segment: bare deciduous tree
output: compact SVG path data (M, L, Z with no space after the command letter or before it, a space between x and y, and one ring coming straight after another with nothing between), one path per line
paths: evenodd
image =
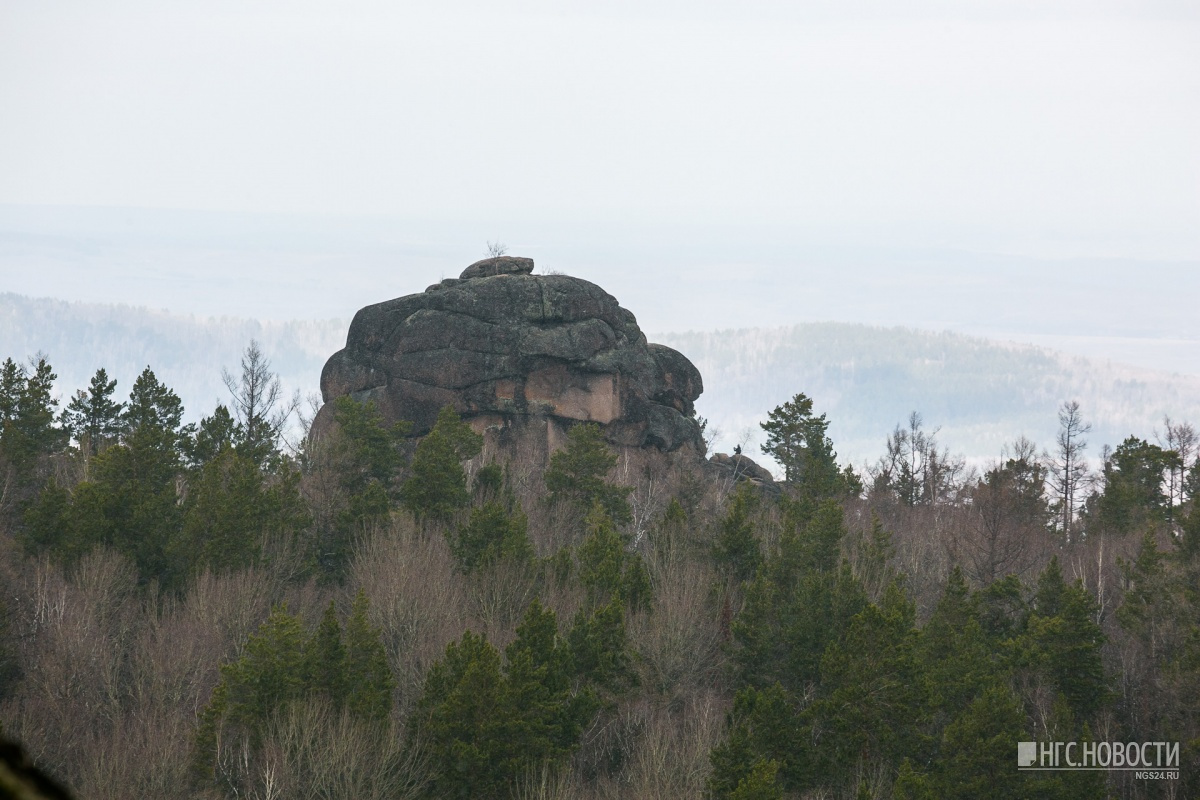
M1056 498L1057 526L1065 541L1070 543L1074 532L1079 499L1088 477L1089 467L1083 456L1088 443L1084 437L1092 430L1091 424L1083 420L1078 401L1064 401L1058 412L1060 426L1056 440L1056 450L1049 465L1052 490Z
M915 411L909 416L907 429L897 426L886 442L887 453L870 472L876 488L891 491L904 505L911 506L943 503L952 500L968 476L964 460L949 453L945 448L939 450L936 436L940 429L925 432L921 415Z
M241 376L236 376L227 370L222 369L222 379L232 397L233 409L242 430L241 435L250 452L268 454L276 449L288 420L301 403L298 394L289 400L284 399L281 383L256 341L252 339L241 357Z

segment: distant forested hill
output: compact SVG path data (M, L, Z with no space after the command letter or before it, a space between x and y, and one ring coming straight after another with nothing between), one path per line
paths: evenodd
M816 411L829 414L829 433L842 460L873 461L882 453L886 436L914 410L923 416L927 429L941 428L938 441L973 460L998 457L1002 446L1023 434L1045 448L1051 445L1057 428L1057 409L1063 400L1078 399L1086 418L1094 423L1089 455L1096 457L1105 443L1115 446L1131 433L1152 441L1165 416L1200 423L1200 376L1173 375L1120 364L1065 355L1050 350L955 334L838 323L814 323L781 328L655 334L650 337L689 355L704 377L705 390L697 404L699 412L722 430L717 446L729 447L743 439L748 428L750 445L763 441L758 425L766 413L801 390L814 399Z
M222 367L237 373L241 354L251 339L257 340L289 394L296 389L304 395L317 390L323 361L344 344L348 320L261 321L227 317L205 318L129 306L70 302L0 293L0 359L10 356L19 361L38 352L46 353L58 376L58 389L64 398L86 385L97 368L103 367L119 381L117 395L125 396L137 375L149 364L160 380L176 391L183 400L189 421L208 414L219 401L227 402L227 392L221 380Z
M1045 447L1051 444L1057 425L1056 409L1063 399L1079 399L1085 417L1095 423L1089 454L1095 459L1104 443L1115 445L1131 434L1152 440L1165 415L1200 424L1200 376L1174 375L962 335L841 323L811 323L792 327L650 334L649 339L675 347L694 361L704 377L705 391L697 407L722 434L716 445L726 450L745 438L752 454L761 440L758 424L770 410L802 390L814 399L818 413L827 413L839 458L859 464L879 457L887 434L913 410L922 413L928 429L941 427L939 440L956 452L981 461L997 456L1004 444L1023 434ZM44 351L55 368L62 397L84 387L96 368L103 366L120 382L118 393L123 395L146 364L182 397L191 420L208 413L227 394L220 377L222 367L234 370L249 339L256 338L290 392L316 393L324 360L344 344L348 320L260 321L229 317L203 318L128 306L75 303L0 293L0 356L20 359Z

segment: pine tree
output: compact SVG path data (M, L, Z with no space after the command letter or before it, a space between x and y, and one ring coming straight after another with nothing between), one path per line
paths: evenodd
M470 503L466 474L461 463L478 454L482 448L482 438L460 419L451 405L442 409L434 426L417 446L411 466L411 476L404 484L401 493L404 505L417 516L445 520Z
M459 570L468 573L505 557L519 563L529 563L533 557L533 550L527 533L528 523L526 515L518 509L512 511L505 503L490 501L473 509L467 524L458 527L451 535L450 547Z
M784 469L786 482L794 487L799 495L817 500L838 494L843 488L842 475L837 465L832 443L826 434L829 424L824 413L818 417L813 415L813 401L801 392L791 400L769 412L767 422L760 424L768 438L762 449L764 453L774 458Z
M1135 531L1147 525L1166 519L1169 511L1169 499L1164 490L1164 475L1176 454L1132 436L1118 446L1104 466L1104 489L1098 496L1089 499L1087 510L1088 521L1106 531L1123 534Z
M611 485L606 480L606 474L617 464L617 456L605 445L602 429L593 423L575 425L569 432L566 448L553 454L543 479L549 492L548 499L552 502L562 502L572 507L582 516L590 513L594 505L599 504L610 519L618 526L632 521L632 511L627 498L633 487Z
M250 637L239 660L221 666L221 677L209 703L201 713L193 744L192 771L194 778L202 783L212 778L220 744L224 740L244 741L251 752L261 747L264 732L271 715L305 694L305 640L301 621L281 606L275 608L256 633Z
M993 662L993 650L984 633L978 617L978 604L971 594L961 570L956 566L952 571L932 615L919 634L918 656L922 665L922 673L929 692L930 708L946 717L958 713L985 688L994 684L999 678L999 665Z
M743 482L738 486L729 503L726 515L722 521L718 535L713 547L713 554L719 570L736 582L743 582L753 578L762 561L761 549L750 519L750 513L755 501L754 491L750 484Z
M239 435L238 426L224 405L218 405L211 416L202 419L194 436L187 444L187 459L192 468L202 468L228 448L232 448Z
M242 568L255 563L260 552L267 521L262 476L253 463L227 448L218 456L209 461L191 483L185 508L180 540L177 545L179 560L195 570L207 567L220 571Z
M919 772L913 766L910 758L905 758L901 764L895 781L893 785L893 800L937 800L938 796L934 789L929 776Z
M16 419L18 405L26 383L25 370L9 357L0 366L0 433L10 421Z
M347 395L334 400L335 429L330 442L310 441L313 446L306 454L309 471L330 484L328 505L315 507L318 518L313 546L315 560L327 578L341 578L350 556L354 537L370 526L385 522L397 497L397 473L404 460L403 443L410 424L402 421L388 426L373 402L360 403Z
M507 745L503 740L504 724L503 681L499 653L485 638L467 631L459 642L451 642L446 649L445 657L430 668L416 710L412 739L421 742L429 757L432 776L427 789L427 796L433 798L503 797L507 792L509 776L503 771L503 752Z
M711 751L710 759L713 769L709 782L710 795L717 798L739 797L738 791L748 792L753 785L759 792L772 786L779 790L784 786L797 787L804 783L806 759L794 701L781 685L773 684L760 689L745 687L737 692L730 718L729 737ZM763 781L763 764L772 764L770 781Z
M624 610L620 600L615 598L606 604L596 608L589 613L581 609L577 612L568 635L575 671L580 678L595 686L617 694L637 681L632 669L632 657L629 650Z
M105 370L100 367L92 378L88 390L77 392L62 414L62 425L89 455L95 455L115 440L121 430L121 416L125 403L113 402L112 397L118 382L114 379L110 380Z
M939 797L968 799L984 797L1000 799L1045 796L1029 785L1036 779L1015 769L1014 758L1018 743L1024 736L1024 714L1019 701L1007 687L996 686L986 690L963 711L945 730L943 737Z
M649 578L639 554L626 551L625 542L601 506L596 504L586 520L589 533L578 549L578 572L581 583L587 589L590 602L594 605L602 604L615 598L635 611L648 609L650 601L650 589Z
M45 357L39 357L28 370L15 364L10 357L0 368L0 456L16 468L18 483L28 485L33 479L39 458L59 451L66 443L67 434L54 425L56 401L52 395L53 385L56 376Z
M586 687L580 692L575 691L572 653L568 643L559 637L555 613L534 598L516 631L516 639L505 649L506 660L504 690L504 702L509 711L510 726L507 735L512 751L512 771L517 774L539 764L559 762L575 748L584 728L599 708L595 693Z
M182 426L183 405L176 393L160 382L148 365L136 380L121 417L126 437L153 436L161 439L164 446L173 447L179 445Z
M92 465L92 480L78 484L73 493L71 514L81 550L86 551L98 544L108 545L130 557L136 565L142 582L157 580L162 588L174 587L183 574L172 558L172 550L182 523L182 508L179 503L176 479L178 474L178 453L159 436L160 430L144 428L135 434L127 444L110 447L94 459Z
M15 687L20 676L20 661L18 657L18 642L13 630L12 617L6 600L0 596L0 701L6 699Z
M72 512L72 498L69 491L52 478L25 511L23 518L24 524L17 537L29 555L47 553L61 563L70 564L83 553Z
M335 604L332 600L323 614L317 629L305 645L304 656L304 673L306 686L309 692L323 695L329 698L336 709L344 705L348 677L346 669L346 649L342 639L342 629L337 617Z
M897 765L901 757L920 752L923 709L926 705L915 657L914 607L897 584L892 583L878 606L871 604L852 619L844 635L828 647L821 661L821 686L823 697L809 708L813 727L824 731L820 768L836 782L849 780L851 769L858 758Z
M298 490L299 475L285 468L270 482L251 458L227 444L220 454L209 460L192 478L183 512L182 528L174 549L177 561L194 571L207 567L220 571L237 569L259 563L265 541L272 536L295 537L310 524L311 519Z
M778 762L759 759L752 767L748 775L740 781L734 791L729 794L729 800L783 800L783 790L778 779L779 767Z
M1108 702L1109 694L1105 678L1101 651L1106 638L1096 619L1097 615L1096 602L1078 581L1068 586L1063 579L1056 556L1039 577L1034 610L1029 617L1026 635L1028 655L1035 665L1044 668L1076 715L1085 719Z
M368 618L368 602L365 592L360 588L353 602L345 633L345 691L346 707L353 713L364 718L377 721L387 720L391 710L394 682L379 629L371 625Z

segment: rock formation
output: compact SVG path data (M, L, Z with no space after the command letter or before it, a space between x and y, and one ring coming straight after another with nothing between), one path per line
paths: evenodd
M503 256L472 263L458 279L446 279L418 293L363 308L353 319L345 348L327 360L320 383L326 404L343 395L374 401L388 420L412 420L414 436L427 433L442 406L451 405L479 431L543 431L550 449L575 420L600 423L611 443L628 447L652 447L665 452L686 448L704 452L693 404L702 391L701 375L687 358L669 347L648 343L632 314L594 283L563 275L532 275L533 260ZM318 431L332 412L327 404L317 421Z
M721 453L716 453L710 457L709 462L715 473L737 481L747 480L759 487L775 487L775 482L771 473L748 457L739 453L732 455Z

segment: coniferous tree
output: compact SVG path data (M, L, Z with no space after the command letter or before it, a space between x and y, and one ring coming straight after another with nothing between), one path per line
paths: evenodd
M625 539L618 533L602 507L597 503L585 522L590 532L578 548L578 574L593 606L615 599L635 610L648 610L650 599L649 579L639 554L627 552Z
M899 586L891 584L879 605L870 604L852 619L844 635L828 647L821 661L821 691L823 696L807 710L812 725L823 732L823 746L817 756L817 770L846 779L858 758L898 766L903 756L922 752L922 715L926 705L916 659L916 635L913 606Z
M71 492L52 478L26 509L23 516L23 525L17 537L28 554L48 554L61 563L71 563L82 554L85 548L76 527Z
M1106 638L1096 619L1096 602L1079 582L1069 586L1064 580L1058 561L1055 556L1038 579L1034 609L1029 618L1027 634L1033 663L1044 668L1075 714L1085 718L1106 704L1108 697L1101 650Z
M87 391L79 390L61 414L63 426L78 443L91 455L95 455L117 438L122 429L121 416L125 404L113 401L112 396L118 382L114 379L110 380L105 370L100 367L92 378Z
M270 482L251 458L227 445L218 455L212 458L193 476L183 514L182 526L175 550L178 559L194 571L206 566L219 571L241 568L258 563L266 538L276 535L295 537L310 524L310 517L298 492L299 474L285 468Z
M15 419L20 398L24 390L26 379L25 371L9 356L0 366L0 426L6 426L10 421Z
M448 644L444 658L430 668L415 712L414 739L422 742L429 757L432 775L425 795L432 798L504 797L511 777L503 771L505 713L500 654L485 638L467 631L460 641Z
M6 598L0 597L0 700L7 698L16 684L20 676L20 665L17 649L17 642L14 634L11 615Z
M599 504L610 519L617 525L627 524L633 518L628 498L633 487L612 485L606 481L606 474L617 464L617 456L605 445L602 429L593 423L575 425L569 432L566 448L553 454L543 477L552 502L562 502L571 506L582 516L590 513L594 505Z
M451 405L442 409L434 426L417 446L411 466L411 475L401 489L401 495L405 506L417 516L444 520L469 504L470 496L467 487L467 477L461 463L478 454L482 448L482 438L460 419Z
M516 631L516 638L505 650L506 662L504 688L505 704L512 714L509 737L513 750L512 772L518 773L541 764L559 762L575 748L584 728L600 707L595 692L589 687L575 688L575 664L570 646L558 633L556 615L534 598Z
M221 678L208 704L201 713L193 747L192 774L202 784L215 777L219 779L239 769L241 742L253 752L259 748L271 714L305 693L305 638L300 620L281 606L276 608L247 643L240 658L221 667ZM222 753L222 741L229 752Z
M994 661L992 646L987 640L979 620L977 598L971 595L961 569L955 566L932 615L919 634L918 656L928 694L930 710L941 716L938 721L942 724L972 701L983 689L1000 681L1000 665Z
M938 796L966 800L983 797L1015 800L1041 794L1031 790L1029 776L1014 769L1014 755L1017 751L1017 744L1025 735L1025 717L1019 701L1007 687L995 686L983 691L945 730L942 748L941 771Z
M0 368L0 457L16 469L18 484L31 487L39 458L59 451L68 438L65 432L54 425L56 401L52 395L53 383L57 377L45 357L39 357L28 369L18 366L9 357Z
M325 576L336 579L342 576L350 556L354 538L368 527L386 521L398 496L397 473L404 460L403 442L411 425L405 421L387 425L374 402L360 403L347 395L334 400L335 429L330 441L312 440L305 458L312 479L326 481L325 502L314 504L315 536L313 543L314 559Z
M802 732L792 699L780 684L772 684L761 689L746 687L738 691L730 718L729 738L713 749L710 758L713 769L709 782L710 794L716 798L730 798L739 796L739 790L746 792L752 786L758 786L760 791L781 782L795 786L803 784L807 765L807 755L801 738ZM764 785L762 771L765 764L774 765L770 771L772 780Z
M817 500L838 494L844 487L832 443L826 434L829 424L824 413L818 417L813 414L813 400L803 393L768 413L768 420L760 425L768 437L762 451L772 457L784 468L784 479L802 496Z
M305 645L304 656L304 671L305 681L310 692L326 695L336 708L341 708L345 702L348 676L346 650L343 640L341 625L337 617L335 604L332 600L327 607L315 632Z
M527 533L528 523L526 515L518 509L510 509L505 503L489 501L474 508L468 521L451 533L451 550L459 569L465 574L505 558L521 563L529 563L533 557L533 550Z
M617 597L589 612L581 609L577 612L568 635L575 670L579 677L613 694L617 694L636 682L636 676L632 670L632 656L629 650L623 605Z
M753 578L762 560L761 548L750 520L750 514L755 502L754 489L747 483L743 482L738 487L728 504L728 509L713 547L713 554L719 570L736 582L742 582Z
M729 800L783 800L783 789L778 778L779 766L777 762L759 758L754 764L749 772L729 795Z
M379 629L370 624L368 617L368 601L365 593L361 588L355 597L345 631L345 706L353 713L363 718L378 721L386 720L391 710L394 681Z
M183 406L181 401L174 391L160 382L148 365L135 381L121 417L127 442L136 437L156 438L161 448L176 448L185 432L182 425Z
M92 479L75 486L72 502L73 529L84 552L99 544L107 545L132 558L143 581L157 580L162 587L174 585L182 576L171 557L171 548L181 526L183 512L178 500L178 452L165 441L162 429L142 428L131 436L128 444L111 447L93 459Z
M224 405L218 405L211 416L202 419L194 436L187 445L187 458L190 466L194 468L202 468L228 448L232 448L239 437L238 426Z
M1169 500L1164 490L1164 473L1169 469L1174 453L1135 437L1130 436L1118 447L1103 467L1104 486L1100 493L1089 500L1087 510L1088 522L1102 530L1123 534L1166 519L1169 511Z

